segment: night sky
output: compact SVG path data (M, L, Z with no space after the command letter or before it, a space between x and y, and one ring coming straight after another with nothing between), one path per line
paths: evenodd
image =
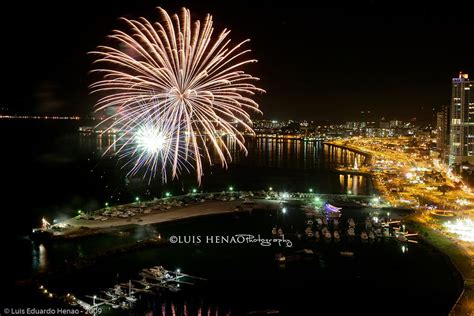
M113 28L125 29L118 17L125 16L132 18L142 16L155 21L160 18L154 7L161 6L169 12L177 12L181 6L189 7L194 18L203 18L207 12L213 14L217 31L225 27L232 29L231 38L235 41L251 38L252 57L259 59L259 64L246 69L261 79L260 85L268 92L258 98L265 117L270 119L345 120L360 120L362 111L372 111L364 120L392 119L396 118L406 120L416 117L419 122L433 121L433 111L450 102L450 79L461 70L474 73L474 26L473 11L468 1L446 1L442 4L408 1L353 1L348 3L328 1L326 5L305 5L300 1L290 1L278 5L269 1L161 1L157 0L127 1L65 1L61 4L43 1L28 5L20 0L2 7L2 45L1 52L3 84L0 108L8 106L10 113L65 114L88 114L92 109L96 98L88 94L92 57L86 54L104 41Z

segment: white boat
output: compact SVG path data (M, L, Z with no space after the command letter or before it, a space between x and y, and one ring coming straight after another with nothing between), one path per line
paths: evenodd
M286 257L283 254L279 253L275 255L275 258L277 262L284 262L286 261Z
M349 218L348 221L349 226L351 227L355 227L355 223L353 218Z
M350 227L347 231L348 235L351 236L355 236L355 231L353 227Z

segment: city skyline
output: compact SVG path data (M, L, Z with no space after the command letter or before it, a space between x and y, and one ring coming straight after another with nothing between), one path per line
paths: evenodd
M470 315L474 309L474 103L471 29L474 25L468 1L447 2L371 0L317 4L208 0L150 0L99 2L87 0L76 3L11 3L4 7L2 53L4 82L0 110L0 127L5 153L2 157L4 228L0 231L11 259L6 258L1 281L7 290L0 302L4 314L149 315L379 315L392 306L393 311L417 315Z
M177 3L166 1L142 1L134 4L117 2L112 8L106 4L94 4L86 1L76 5L74 12L58 4L43 4L25 13L24 24L30 31L27 41L13 32L5 36L12 48L2 50L2 59L11 61L4 67L5 75L11 79L5 86L5 94L1 106L18 113L63 114L85 115L92 110L96 98L89 96L88 85L93 81L89 75L91 58L86 54L102 43L102 39L112 29L121 28L117 16L142 16L156 19L155 6L161 6L174 12L184 5L191 9L195 18L203 18L208 12L214 15L217 28L230 27L234 41L251 38L249 47L259 63L251 69L257 76L262 78L261 85L269 93L257 97L265 116L254 118L310 120L354 120L369 110L374 118L410 120L416 117L419 122L436 122L435 114L450 101L449 81L460 71L472 72L471 59L474 44L461 40L468 35L473 22L465 17L467 13L451 5L442 6L426 3L413 4L400 2L361 1L359 6L349 5L284 8L268 2L262 2L257 5L248 3L232 3L224 5L214 1ZM10 13L23 12L18 4L10 4ZM462 42L462 49L453 49L449 42ZM8 18L2 21L4 29L13 23ZM246 15L245 22L239 17Z

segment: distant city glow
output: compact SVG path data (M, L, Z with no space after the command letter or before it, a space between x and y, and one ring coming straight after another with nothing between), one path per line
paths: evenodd
M78 116L40 116L20 115L0 115L0 119L14 119L41 120L79 120L82 119Z

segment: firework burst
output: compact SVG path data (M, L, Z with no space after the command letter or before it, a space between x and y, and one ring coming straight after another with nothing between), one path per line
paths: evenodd
M221 165L225 168L231 157L225 142L225 137L235 140L241 150L246 151L242 132L253 133L249 111L260 112L257 103L250 98L256 93L264 91L253 84L258 78L244 72L242 67L257 60L244 58L251 51L240 49L248 40L233 45L229 38L230 31L226 29L216 35L214 31L212 17L208 14L203 22L199 21L192 22L189 10L183 8L181 14L171 16L159 7L163 22L151 23L143 18L136 20L122 19L128 27L127 32L117 30L109 37L115 45L101 46L94 53L97 57L96 63L101 66L92 71L101 74L101 79L91 86L92 92L103 94L96 104L96 111L114 109L115 113L100 123L119 130L128 145L136 144L135 150L123 145L119 151L122 158L129 159L128 164L132 166L131 172L135 173L142 168L146 168L152 176L159 170L170 173L172 178L177 177L183 168L189 170L189 165L194 168L199 182L203 174L203 162L214 163L210 151L215 152Z

